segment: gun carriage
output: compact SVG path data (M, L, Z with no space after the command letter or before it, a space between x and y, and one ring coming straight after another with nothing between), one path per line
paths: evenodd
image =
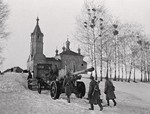
M60 75L58 76L51 74L49 70L50 70L50 64L37 64L35 74L35 78L37 81L37 89L39 94L41 94L41 91L44 90L50 90L50 94L53 99L58 99L61 93L65 93L64 92L63 82L65 78L65 75L60 76ZM76 96L76 97L80 98L84 97L86 90L84 82L78 80L82 79L80 78L82 77L81 74L89 72L92 72L94 70L93 66L92 68L84 69L86 70L79 71L72 73L70 73L71 79L71 83L73 88L72 90L72 94L73 92Z

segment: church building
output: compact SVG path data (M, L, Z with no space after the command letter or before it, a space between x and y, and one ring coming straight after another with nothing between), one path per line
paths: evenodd
M35 71L33 70L35 69L37 64L40 63L51 64L53 69L55 65L56 66L57 66L59 70L65 69L64 70L73 72L83 70L87 68L87 63L83 60L84 56L80 54L80 48L78 48L78 52L75 52L70 49L70 42L67 38L66 44L67 45L62 47L62 52L60 53L59 54L57 48L55 51L56 53L54 57L46 57L43 53L43 38L44 34L41 31L39 25L39 20L37 17L36 22L37 20L36 25L34 30L33 33L31 33L30 53L29 57L27 61L27 69L31 71Z

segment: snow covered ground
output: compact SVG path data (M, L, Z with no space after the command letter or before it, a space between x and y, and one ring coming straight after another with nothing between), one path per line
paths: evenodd
M60 98L57 100L52 100L49 94L49 91L42 91L42 94L38 94L38 92L36 91L32 91L27 88L27 79L26 81L27 76L26 74L12 73L8 73L4 75L0 75L0 114L150 114L150 84L143 83L139 82L140 83L113 82L116 88L116 91L115 91L117 99L116 98L117 103L117 107L114 107L112 102L110 102L112 106L106 107L103 108L105 109L101 112L99 111L99 107L95 105L95 110L93 111L88 110L89 106L88 102L85 98L81 99L76 98L74 94L72 94L71 99L71 103L67 103L65 94L61 94ZM103 93L104 87L104 81L100 83L101 93L102 93L101 97L103 100L103 105L107 104L106 103L105 96ZM83 78L82 79L86 85L86 91L88 91L89 79ZM87 97L87 95L84 96Z

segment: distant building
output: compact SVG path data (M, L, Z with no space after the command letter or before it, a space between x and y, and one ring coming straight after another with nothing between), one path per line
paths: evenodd
M4 74L8 72L12 72L12 70L10 69L7 69L1 73Z
M30 53L29 57L27 61L27 69L31 71L34 71L35 67L38 63L47 63L52 65L52 67L53 69L56 64L59 70L64 69L67 71L75 72L76 71L82 70L87 68L87 63L83 60L84 56L80 54L80 48L78 48L78 52L77 53L71 50L70 47L70 42L67 38L66 44L66 48L65 46L62 47L62 51L60 54L56 48L56 53L54 57L46 57L43 53L43 38L44 34L41 31L39 25L39 20L37 17L37 22L34 30L32 34L31 32L31 40L30 49Z
M23 69L18 66L14 67L13 67L9 69L6 69L6 70L1 73L3 74L8 72L12 72L21 73L23 72Z
M20 73L24 72L23 71L23 69L17 66L18 67L13 67L12 70L13 68L13 72Z

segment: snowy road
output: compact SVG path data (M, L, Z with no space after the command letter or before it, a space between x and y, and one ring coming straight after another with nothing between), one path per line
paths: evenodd
M74 96L74 94L72 94L71 99L71 104L67 103L65 94L61 94L60 99L56 100L51 99L50 94L49 96L49 91L42 91L42 94L38 94L38 92L27 89L27 85L26 76L25 74L8 73L3 76L0 76L0 114L150 114L150 84L138 83L129 83L113 82L116 87L117 105L118 106L114 107L111 101L111 107L104 107L104 109L101 113L99 110L99 106L95 106L95 110L94 111L90 111L88 110L89 106L88 101L85 99L79 99ZM104 86L104 82L103 81L100 85L102 96L100 97L104 100L103 105L105 105L106 104L105 97L103 93ZM88 88L89 80L84 78L81 79L85 82L86 86L87 90Z

